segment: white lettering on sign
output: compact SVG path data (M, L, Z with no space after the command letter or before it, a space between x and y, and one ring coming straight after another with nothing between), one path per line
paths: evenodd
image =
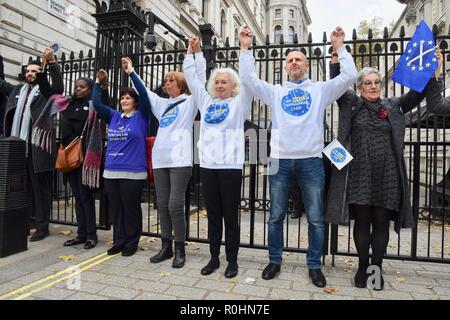
M80 18L81 12L79 8L73 5L67 6L60 1L62 0L48 0L48 12L53 15L66 21L68 24L69 29L80 28L81 26L81 20Z

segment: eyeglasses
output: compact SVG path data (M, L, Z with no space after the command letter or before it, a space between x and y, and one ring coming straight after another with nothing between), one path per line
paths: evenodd
M377 87L381 85L381 81L379 80L372 81L368 80L362 82L363 85L368 87L375 86Z

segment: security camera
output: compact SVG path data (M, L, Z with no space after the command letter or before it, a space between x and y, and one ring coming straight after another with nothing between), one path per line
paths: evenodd
M144 45L150 50L154 49L155 48L157 44L157 40L155 34L151 33L148 33L145 38L145 40Z

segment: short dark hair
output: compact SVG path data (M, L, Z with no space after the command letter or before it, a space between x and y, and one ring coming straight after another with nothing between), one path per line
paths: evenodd
M120 93L119 100L125 95L129 94L131 98L132 97L136 103L137 104L138 104L139 98L139 96L135 90L136 89L134 89L130 87L126 87L122 89Z
M27 66L32 65L36 65L41 66L41 61L39 60L32 60L28 62Z

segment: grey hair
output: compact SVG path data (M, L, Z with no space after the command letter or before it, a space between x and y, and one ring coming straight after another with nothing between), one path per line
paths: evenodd
M380 71L377 69L373 67L364 67L363 69L359 71L357 79L357 87L359 90L362 86L362 79L365 77L370 75L371 74L375 74L379 77L380 81L382 79L382 75Z
M215 88L215 82L217 75L222 74L223 74L227 75L231 83L233 84L232 97L234 97L239 94L240 90L241 82L239 76L236 71L230 68L219 68L213 70L211 75L207 84L207 90L210 95L212 98L216 98L217 94Z

